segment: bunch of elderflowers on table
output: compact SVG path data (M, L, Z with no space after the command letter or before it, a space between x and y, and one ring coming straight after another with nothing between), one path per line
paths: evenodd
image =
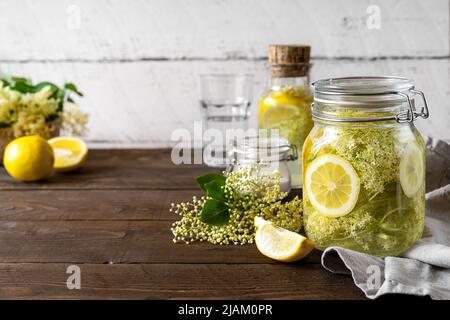
M47 139L58 134L60 127L66 134L77 135L82 135L86 130L86 125L88 121L88 115L80 109L70 95L84 96L73 83L66 83L61 87L47 81L41 82L35 84L29 79L21 77L9 76L0 76L0 129L11 131L11 136L15 138L30 135L38 135ZM1 137L7 134L0 132Z
M173 223L171 230L174 236L173 241L189 243L196 241L206 241L210 243L224 245L229 244L242 245L255 242L255 230L254 221L255 217L260 217L273 223L279 227L295 232L299 232L302 226L302 202L297 196L289 201L282 201L288 194L280 190L280 176L278 172L271 174L259 174L259 164L254 165L245 167L238 171L228 172L222 174L206 174L197 178L198 184L206 194L199 198L194 196L191 202L172 204L170 210L181 216L180 220Z

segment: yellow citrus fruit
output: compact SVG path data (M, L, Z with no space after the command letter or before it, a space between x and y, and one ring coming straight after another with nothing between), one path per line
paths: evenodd
M268 128L272 128L277 126L280 122L292 119L300 113L300 109L296 106L285 104L287 105L277 105L267 109L265 113L264 120L264 127Z
M83 165L87 159L88 149L85 143L81 140L77 138L71 137L57 137L51 139L48 141L53 150L55 157L54 169L58 172L65 172L77 169Z
M405 148L402 155L400 162L400 166L399 170L400 180L401 185L404 192L408 197L413 197L418 191L422 185L424 181L424 166L422 153L419 148L415 143L409 143Z
M284 262L291 262L299 260L307 256L314 248L314 242L299 234L276 226L274 224L259 217L255 217L255 225L256 229L255 242L258 249L262 254L272 259Z
M39 136L24 136L16 139L9 143L5 150L3 160L5 168L10 175L14 178L21 181L35 181L43 179L51 175L53 168L54 159L53 150L45 139Z
M264 126L265 114L269 109L276 108L281 105L289 105L294 107L305 106L309 107L312 101L309 91L300 88L296 88L297 94L290 94L287 92L280 91L278 92L272 92L268 95L260 99L259 103L258 122L260 126Z
M360 180L356 172L350 163L344 159L335 155L328 154L319 157L307 165L305 176L305 189L311 203L317 210L323 214L334 217L343 216L351 212L357 203L360 189Z

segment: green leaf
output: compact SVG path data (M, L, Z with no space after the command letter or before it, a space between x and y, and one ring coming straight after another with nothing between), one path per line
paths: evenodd
M204 183L204 187L208 196L209 197L220 201L224 201L225 199L224 188L225 184L225 180L223 179L215 179L211 181L205 184Z
M34 90L35 92L39 92L41 90L46 87L50 87L51 90L53 94L54 94L60 90L60 88L54 84L50 82L40 82L34 86Z
M224 184L225 182L225 178L223 175L214 173L210 173L197 177L196 181L200 186L202 190L206 192L205 184L217 179L223 181Z
M30 79L23 77L12 76L11 79L14 82L21 82L26 83L31 85L31 83Z
M0 79L0 82L4 85L2 86L8 87L12 86L11 85L9 81L5 79Z
M64 88L73 92L82 97L83 95L83 93L79 91L75 84L71 83L66 83L64 86Z
M58 103L58 112L62 112L64 107L64 103L66 94L66 90L64 89L60 89L57 93L57 97L56 97L59 102Z
M11 87L11 89L17 91L21 93L34 93L34 86L27 84L29 83L23 82L15 82Z
M207 224L215 226L221 226L227 224L229 221L230 216L229 209L223 201L219 201L214 199L208 199L204 204L201 213L201 221Z

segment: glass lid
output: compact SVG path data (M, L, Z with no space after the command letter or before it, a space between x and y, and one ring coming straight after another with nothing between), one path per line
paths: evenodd
M254 159L288 160L295 156L296 158L296 151L295 146L290 145L287 139L279 137L263 136L246 136L246 137L235 139L233 143L233 153L238 157L242 157Z
M414 89L414 82L410 79L399 77L392 77L356 77L334 78L319 80L313 83L313 86L316 92L327 94L352 94L361 95L384 94L389 94L395 92L405 92Z
M334 78L324 79L316 81L312 85L314 89L314 103L312 107L313 117L317 119L345 122L363 122L396 120L398 122L412 122L419 117L426 119L429 114L425 97L422 91L416 89L413 81L407 78L390 76L384 77L376 77L368 76L366 77L356 77ZM419 109L415 105L414 96L419 94L423 101L423 106Z

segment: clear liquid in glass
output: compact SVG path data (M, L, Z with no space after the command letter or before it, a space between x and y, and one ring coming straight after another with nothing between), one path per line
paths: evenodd
M225 167L230 164L229 157L232 142L235 138L244 136L248 126L248 112L250 105L250 101L246 100L239 100L232 102L220 102L222 103L200 100L204 121L203 146L203 160L206 165L214 167Z

